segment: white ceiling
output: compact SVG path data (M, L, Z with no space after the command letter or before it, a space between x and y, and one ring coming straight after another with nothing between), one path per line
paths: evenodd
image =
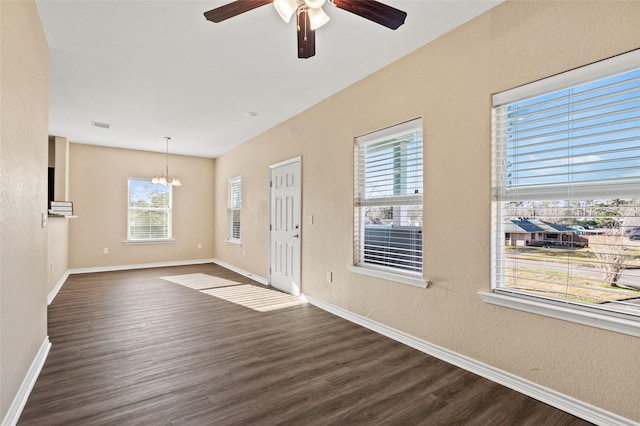
M203 12L230 2L226 0L190 1L36 0L50 49L50 97L49 134L68 137L72 142L163 152L165 148L164 136L171 136L170 152L204 157L215 157L280 123L482 13L504 0L382 1L408 13L405 25L394 31L327 4L323 7L332 20L316 32L316 56L309 59L297 59L295 19L285 25L271 4L216 24L204 20ZM92 121L111 123L109 130L92 127ZM247 116L248 111L259 113L255 118Z

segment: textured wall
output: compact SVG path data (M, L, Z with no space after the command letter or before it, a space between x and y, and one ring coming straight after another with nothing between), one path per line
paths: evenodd
M477 292L490 289L490 194L491 94L640 47L640 2L596 2L508 1L439 39L217 159L216 257L261 276L268 276L268 165L299 155L303 158L302 292L618 414L640 421L637 391L640 375L636 358L640 350L638 338L482 303ZM424 276L432 282L426 290L349 273L347 267L352 261L353 193L353 137L417 117L423 117L425 148ZM222 205L228 176L243 176L243 251L223 244L224 215ZM325 282L326 271L333 271L333 283ZM305 216L314 215L314 225L308 225Z
M74 212L79 218L70 220L69 253L69 269L203 259L211 259L213 255L213 223L215 161L211 159L171 155L169 159L169 173L178 175L184 186L173 188L173 236L175 243L123 245L127 237L127 204L128 178L150 178L165 169L165 154L94 146L70 143L70 189L69 200L74 201ZM103 248L109 248L109 254L103 255ZM202 243L202 249L197 249L197 243Z
M0 61L1 65L0 90L1 94L0 119L0 338L0 419L4 418L33 360L46 338L47 292L47 230L41 226L42 214L46 214L47 194L48 134L48 47L34 1L1 1L0 6Z

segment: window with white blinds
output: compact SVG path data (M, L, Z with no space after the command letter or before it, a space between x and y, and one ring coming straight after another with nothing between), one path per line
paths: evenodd
M355 200L354 249L355 265L401 273L421 276L423 255L422 245L423 207L423 154L422 119L417 119L396 126L356 138L355 149Z
M235 177L228 180L228 204L227 215L228 237L227 241L233 243L240 243L241 231L241 177Z
M172 238L171 222L172 220L172 187L163 185L153 185L150 180L132 179L128 179L128 227L127 241L155 241L168 240Z
M493 285L496 292L515 296L534 297L537 301L561 302L566 306L640 320L640 59L639 50L495 95L493 115L493 185L494 211L493 236L494 258Z

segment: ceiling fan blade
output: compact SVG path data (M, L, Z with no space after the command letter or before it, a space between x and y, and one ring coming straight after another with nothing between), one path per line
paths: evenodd
M237 0L233 2L208 11L204 13L205 18L210 21L217 23L267 4L272 3L274 0Z
M315 55L315 30L312 30L310 20L306 10L301 10L297 15L297 29L298 51L298 58L309 58Z
M404 23L407 13L403 11L384 4L374 0L332 0L336 7L350 12L394 30Z

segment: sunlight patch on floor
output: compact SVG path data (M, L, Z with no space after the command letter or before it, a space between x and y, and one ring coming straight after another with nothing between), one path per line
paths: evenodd
M201 292L257 311L264 312L276 310L294 306L307 304L304 301L294 296L276 291L251 285L241 285L231 287L219 288L208 290L202 290Z
M191 274L178 275L161 277L160 278L189 288L198 290L239 285L242 283L235 281L226 279L202 273L195 273Z

